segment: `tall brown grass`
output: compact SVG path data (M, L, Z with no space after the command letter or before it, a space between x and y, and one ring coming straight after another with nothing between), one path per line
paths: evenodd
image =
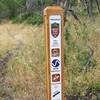
M7 73L5 77L5 82L9 89L8 90L6 94L11 95L14 99L15 100L45 100L45 52L44 39L44 35L43 26L35 26L20 24L13 24L10 22L3 24L0 25L0 55L3 55L6 51L16 47L18 40L22 41L23 45L22 46L19 50L15 52L13 56L10 60L8 64L8 68ZM100 83L100 34L100 22L100 18L96 18L98 19L93 23L88 20L84 20L84 21L87 26L86 31L84 32L88 32L85 35L83 34L84 30L82 26L71 17L72 18L68 18L68 22L66 23L68 27L69 31L69 37L67 43L65 39L65 50L66 48L65 55L66 56L65 63L65 93L70 94L76 94L80 92L81 96L85 94L86 90L91 84ZM78 63L80 63L77 59L77 55L83 53L84 51L88 51L87 45L88 47L88 45L92 47L94 51L93 59L94 58L95 59L96 63L95 67L88 70L90 71L87 72L83 72L85 71L80 72L79 69L81 65ZM81 32L79 36L77 32Z

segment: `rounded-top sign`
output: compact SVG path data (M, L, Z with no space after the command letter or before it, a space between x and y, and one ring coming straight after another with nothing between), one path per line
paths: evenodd
M64 100L64 87L63 82L64 84L64 77L63 79L64 75L64 44L63 46L64 40L64 12L62 8L58 6L51 6L44 9L44 19L45 37L46 43L45 41L46 47L45 45L46 49L46 72L47 70L46 77L47 75L46 82L46 89L47 99L45 100Z

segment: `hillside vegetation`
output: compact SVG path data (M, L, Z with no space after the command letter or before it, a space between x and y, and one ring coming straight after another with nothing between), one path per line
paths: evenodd
M45 55L44 36L43 25L39 26L40 27L22 24L13 24L10 22L6 22L8 23L2 23L0 26L0 60L2 60L8 52L13 55L7 59L9 60L5 62L6 67L3 66L2 70L0 64L0 71L2 71L0 82L0 94L1 98L0 100L4 98L12 98L12 100L33 100L45 100ZM65 90L65 94L70 95L82 95L84 96L88 91L93 92L95 92L100 91L100 26L100 16L98 16L95 22L91 22L90 20L83 20L81 24L76 21L73 17L69 17L66 19L68 19L65 25L65 33L64 31L65 39ZM94 95L93 98L97 98ZM92 100L96 100L98 99L94 99Z
M44 40L45 36L44 35L43 16L42 12L45 7L49 5L53 5L54 4L53 0L0 0L0 100L45 100L45 79L46 75L45 64L45 44ZM65 64L64 69L65 75L64 80L65 86L65 96L69 97L72 96L77 97L77 100L87 100L83 99L77 96L85 97L89 100L100 100L100 16L99 12L100 8L99 2L100 0L63 0L66 2L62 2L59 0L54 0L56 4L62 6L64 10L65 17L64 36L64 60Z

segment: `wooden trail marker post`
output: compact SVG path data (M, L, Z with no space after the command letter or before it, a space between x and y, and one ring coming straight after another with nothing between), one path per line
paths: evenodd
M53 7L48 7L44 9L44 22L45 38L46 54L46 92L47 96L46 100L64 100L64 18L63 9L61 7L57 6L51 6Z

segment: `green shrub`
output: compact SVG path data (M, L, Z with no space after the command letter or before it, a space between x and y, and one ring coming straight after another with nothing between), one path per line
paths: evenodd
M27 18L26 21L27 24L31 24L36 25L34 24L39 25L43 22L42 17L39 13L38 13L34 14L34 15Z
M14 24L15 23L17 22L18 23L22 23L23 22L27 24L29 24L36 25L34 24L38 25L42 24L43 20L41 15L38 13L34 13L36 14L32 15L28 13L25 13L20 15L16 17L15 17L12 19Z
M100 83L95 83L97 84L92 84L88 87L88 91L93 92L100 91Z
M68 28L69 24L68 26L66 22L64 29L64 33L65 41L69 42L67 41L69 41L70 32L69 31L69 26Z
M76 24L74 24L74 25L76 32L77 36L82 37L84 39L86 39L88 37L89 33L87 25L84 23L83 23L79 26Z
M13 23L21 23L25 21L26 19L27 21L27 18L31 15L27 13L22 13L24 14L21 14L13 18L12 19Z
M87 51L83 51L79 53L78 54L77 59L80 66L85 66L85 65L87 62L88 56L88 52Z
M65 43L64 54L64 58L65 66L67 66L69 58L68 51L69 53L69 49L70 39L70 27L69 23L65 23L64 32L64 41L65 39L64 43L65 41L64 45Z
M8 15L9 17L9 9L8 8L4 3L0 2L0 20L2 20L2 19L7 17Z

